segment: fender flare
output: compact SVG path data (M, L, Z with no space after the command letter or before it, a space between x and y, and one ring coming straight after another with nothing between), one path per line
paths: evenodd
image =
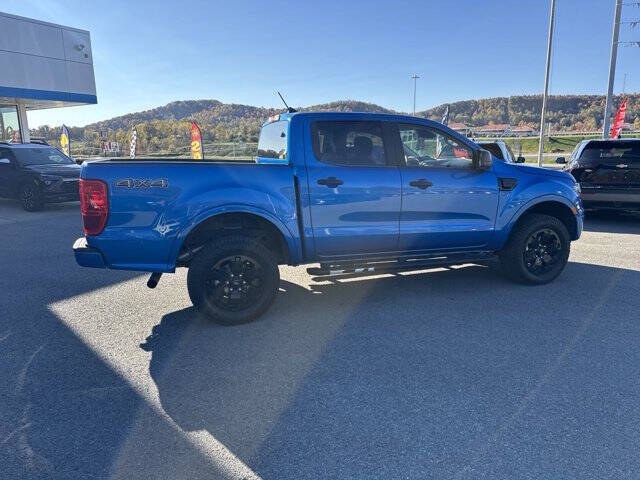
M521 217L531 208L538 204L551 201L561 203L571 210L575 209L575 206L565 197L561 195L550 194L531 199L520 207L518 209L506 223L502 231L501 240L499 245L499 249L505 244L509 237L514 226Z
M175 268L175 265L178 253L184 241L192 230L204 221L219 215L229 213L246 213L255 215L260 217L274 225L283 235L289 251L289 261L296 263L295 259L300 258L301 253L299 245L294 236L285 224L278 218L271 213L263 209L251 205L235 204L228 204L206 210L191 218L189 222L179 231L174 240L169 253L168 264Z

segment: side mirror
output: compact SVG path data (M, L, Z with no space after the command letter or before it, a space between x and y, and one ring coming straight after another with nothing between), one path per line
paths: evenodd
M555 161L555 163L560 164L565 164L567 163L565 157L557 157Z
M10 160L7 158L0 158L0 164L11 164Z
M518 156L516 159L515 163L525 163L525 159L526 160L524 156Z
M492 157L490 153L486 150L481 149L476 152L474 165L476 169L482 170L491 168L492 164Z

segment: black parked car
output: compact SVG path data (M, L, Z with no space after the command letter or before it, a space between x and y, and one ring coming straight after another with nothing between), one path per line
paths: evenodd
M65 202L79 200L79 178L81 167L57 149L51 146L37 143L17 144L0 143L0 197L13 198L20 200L25 210L30 211L36 211L42 209L45 203Z
M569 163L564 167L564 171L571 173L580 185L585 209L606 209L636 211L640 211L640 139L632 139L598 140L585 140L578 144L572 154ZM563 157L558 157L556 163L567 163Z

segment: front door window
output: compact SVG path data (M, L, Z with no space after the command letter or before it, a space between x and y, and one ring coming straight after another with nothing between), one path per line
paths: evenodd
M400 136L403 146L406 165L411 166L429 168L446 168L469 169L473 167L473 151L468 147L458 140L438 130L423 126L409 124L399 125Z

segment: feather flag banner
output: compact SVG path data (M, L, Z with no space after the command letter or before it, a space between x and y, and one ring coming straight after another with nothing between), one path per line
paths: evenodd
M65 125L63 125L61 130L60 141L61 148L63 152L66 156L70 157L70 137L68 129Z
M627 104L627 98L625 97L620 106L616 114L615 120L610 133L610 138L616 138L620 135L624 122L626 114Z
M204 154L202 144L202 140L201 131L199 127L196 122L191 122L191 151L193 159L204 159Z

